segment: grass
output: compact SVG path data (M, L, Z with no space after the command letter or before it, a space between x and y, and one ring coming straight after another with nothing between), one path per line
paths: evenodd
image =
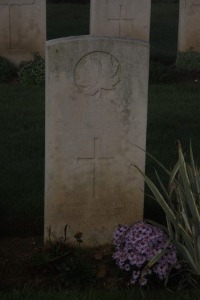
M62 4L58 5L54 4L48 4L47 7L47 40L52 39L76 35L85 35L89 34L89 5L67 4Z
M154 291L146 290L142 291L135 289L129 289L125 290L120 290L114 291L116 290L106 291L99 291L93 290L81 293L75 291L67 292L66 291L62 292L30 292L32 291L17 292L17 291L5 294L0 294L1 300L47 300L45 299L52 300L64 300L68 299L73 300L133 300L131 299L138 300L144 299L153 300L168 300L166 299L175 300L188 300L192 299L194 300L198 300L200 296L200 292L195 291L193 290L176 293L171 292L167 291L163 292L163 290L158 291L158 290Z
M168 169L172 168L177 160L177 142L179 139L185 152L189 151L189 147L190 141L192 141L194 156L199 166L200 162L200 158L197 156L200 151L199 135L200 125L199 121L200 101L199 103L200 88L200 84L188 84L184 85L176 84L154 85L149 86L148 122L147 129L147 151L162 162ZM158 210L159 208L155 202L146 197L145 200L145 217L154 219L162 222L163 217L163 213L158 214ZM146 172L150 177L155 179L155 175L154 168L157 168L151 159L147 157L146 166Z
M177 158L176 145L177 140L181 141L184 150L188 150L188 146L191 139L193 145L194 153L199 153L200 149L200 145L198 141L199 131L200 127L199 120L200 103L199 101L200 85L195 84L187 84L184 86L179 84L151 85L149 89L148 125L147 134L147 147L148 151L165 163L168 167L172 167ZM151 167L147 164L147 168Z
M2 216L19 215L26 215L43 214L43 199L44 163L44 87L32 86L26 87L19 85L0 85L1 92L0 99L1 123L0 129L1 143L0 149L1 165L0 197L1 201L0 208L0 213Z
M176 58L177 48L178 22L178 3L153 3L151 11L151 28L150 33L151 55L152 59L169 63L169 62L173 62Z

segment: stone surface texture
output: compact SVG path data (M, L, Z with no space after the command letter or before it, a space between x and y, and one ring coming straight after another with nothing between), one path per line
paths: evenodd
M42 57L44 57L45 51L46 29L46 0L0 0L0 56L3 56L15 63L18 64L22 61L27 61L33 59L33 52L39 52Z
M91 0L90 17L90 34L99 35L127 37L149 41L150 25L151 1L147 0L96 0Z
M183 52L188 50L191 49L196 52L200 52L200 0L180 0L179 5L179 20L178 41L178 50Z
M144 182L134 167L134 163L144 171L145 165L145 153L139 149L135 145L145 149L146 136L149 48L148 43L130 39L86 36L54 40L47 42L46 61L46 131L45 176L45 238L48 238L49 227L56 237L63 236L65 224L69 224L72 235L79 231L83 233L84 246L96 246L111 243L113 230L119 223L130 224L141 219L143 215L143 188Z

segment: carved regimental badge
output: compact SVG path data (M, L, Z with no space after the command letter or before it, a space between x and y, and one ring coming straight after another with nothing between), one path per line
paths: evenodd
M81 92L87 95L91 95L92 96L96 94L100 96L102 90L113 90L120 81L120 65L116 58L112 55L104 52L97 51L89 53L79 60L75 68L74 75L74 80L77 87Z

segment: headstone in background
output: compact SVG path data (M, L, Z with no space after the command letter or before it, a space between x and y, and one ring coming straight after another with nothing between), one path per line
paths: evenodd
M115 36L126 37L130 37L136 39L141 39L149 42L150 25L151 5L151 0L108 0L91 0L90 17L90 34L97 35Z
M43 58L45 51L46 29L46 0L0 0L0 56L3 56L15 63L18 64L22 61L27 61L33 59L33 52L38 52Z
M149 45L144 42L130 39L84 36L82 37L64 38L47 42L46 72L46 118L45 199L45 238L48 239L48 228L50 228L57 238L63 236L64 228L66 224L70 225L72 233L79 231L83 232L84 245L95 246L111 242L113 231L119 223L130 224L143 218L143 193L140 189L144 184L143 180L132 164L137 164L143 171L145 167L145 153L133 145L133 143L145 150L146 139Z
M191 49L196 52L200 52L200 0L180 0L179 5L179 20L178 41L178 50L182 52L186 51Z

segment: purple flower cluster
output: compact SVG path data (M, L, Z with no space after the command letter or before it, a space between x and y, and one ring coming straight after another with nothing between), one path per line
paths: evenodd
M126 271L131 273L131 279L130 283L134 285L137 281L140 285L144 285L147 283L149 275L155 274L162 280L167 278L171 266L179 267L177 261L177 255L174 246L170 242L167 247L167 252L150 268L143 272L142 271L145 265L157 254L161 252L164 248L169 238L161 229L143 221L141 221L130 227L121 225L114 231L113 238L113 243L115 247L115 251L113 255L117 265L122 269Z

